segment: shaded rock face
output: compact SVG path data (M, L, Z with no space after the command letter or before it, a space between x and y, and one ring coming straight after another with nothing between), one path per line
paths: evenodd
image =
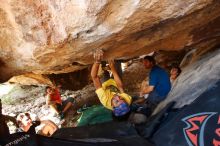
M87 85L91 82L90 77L90 73L88 69L87 68L85 69L69 73L57 74L51 74L46 76L52 81L54 85L61 85L61 88L64 89L73 90L77 90L81 89Z
M104 48L106 54L104 59L113 58L120 58L125 59L144 54L157 50L179 50L193 47L202 48L205 46L213 47L219 44L220 7L220 0L190 0L186 1L176 0L134 0L128 1L114 0L75 0L71 1L67 0L15 0L11 1L7 0L0 0L0 71L1 69L0 77L1 81L5 81L15 75L32 72L39 74L66 73L81 69L92 63L92 52L97 48Z
M81 89L87 85L91 82L90 77L90 73L88 69L83 69L81 70L69 73L57 74L41 75L39 74L29 73L17 76L15 76L9 79L8 83L17 83L21 85L27 85L46 86L61 86L62 89L71 90L77 90Z

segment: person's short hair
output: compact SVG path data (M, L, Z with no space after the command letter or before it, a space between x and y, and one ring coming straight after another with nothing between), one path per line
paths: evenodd
M146 56L142 59L150 61L154 66L156 64L156 62L153 56Z
M48 86L46 86L45 91L45 95L47 95L47 91L48 89L52 89L52 87Z
M171 67L177 69L178 77L182 71L180 67L178 66L173 66Z

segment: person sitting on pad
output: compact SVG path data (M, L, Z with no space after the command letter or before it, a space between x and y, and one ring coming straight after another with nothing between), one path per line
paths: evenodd
M61 120L64 119L64 115L67 111L69 109L73 106L75 102L75 98L73 97L68 97L66 100L62 101L60 93L59 88L54 88L47 86L45 90L46 92L46 104L50 106L50 108L54 110L57 114L59 114Z
M109 66L113 75L114 79L110 79L106 81L102 84L99 76L98 75L98 70L102 60L104 54L102 50L96 50L94 54L94 59L95 61L92 67L91 71L91 75L94 85L96 89L96 93L100 101L104 107L113 111L113 119L122 120L127 120L129 117L131 111L130 110L130 106L132 99L132 97L125 93L124 94L123 84L118 74L114 65L114 61L113 60L109 61L108 60Z

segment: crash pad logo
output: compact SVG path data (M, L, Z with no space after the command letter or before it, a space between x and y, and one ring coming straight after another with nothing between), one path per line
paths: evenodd
M183 129L184 135L186 139L189 146L205 146L204 143L204 132L207 121L213 116L217 114L218 113L212 112L204 112L206 113L202 113L191 115L182 119L182 121L186 123L187 125L187 127ZM218 141L215 139L213 139L212 144L213 142L213 146L220 146L220 141ZM217 128L215 132L220 138L220 128L219 128L218 129ZM220 115L219 118L218 124L220 124Z

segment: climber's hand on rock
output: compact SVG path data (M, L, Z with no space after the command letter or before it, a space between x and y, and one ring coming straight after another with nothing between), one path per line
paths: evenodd
M95 51L94 54L94 58L95 62L96 62L100 63L103 59L104 52L100 49L99 49Z

